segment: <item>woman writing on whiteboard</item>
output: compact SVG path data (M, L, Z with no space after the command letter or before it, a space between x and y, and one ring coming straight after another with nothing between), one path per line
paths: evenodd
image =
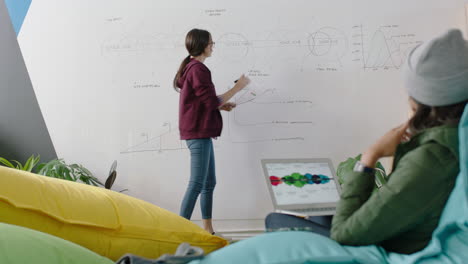
M444 206L455 183L456 177L459 173L458 124L468 101L468 42L464 40L459 30L450 30L444 34L415 48L409 53L404 72L412 115L408 121L386 133L363 153L361 160L356 162L354 169L345 173L341 196L337 209L332 221L329 236L341 244L358 246L375 244L383 247L388 251L409 254L423 249L430 241L432 233L437 226ZM292 218L295 222L289 221L291 217L272 213L267 219L267 227L314 227L320 225L309 221ZM375 167L378 159L393 156L393 172L387 177L388 181L374 191Z
M182 62L175 76L173 84L176 91L180 92L179 109L179 128L181 139L186 141L191 154L191 170L189 184L182 202L180 213L182 217L190 219L197 199L200 194L200 204L204 229L213 234L212 217L213 191L216 184L215 163L212 139L221 135L223 125L220 110L231 111L236 105L228 101L251 81L243 75L237 80L233 88L220 95L216 94L215 88L212 82L210 70L204 65L204 61L212 55L214 43L208 30L192 29L186 34L185 45L189 54Z

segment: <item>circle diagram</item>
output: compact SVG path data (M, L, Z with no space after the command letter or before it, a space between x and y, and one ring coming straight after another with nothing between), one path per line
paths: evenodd
M308 47L311 53L316 56L321 57L325 56L334 59L339 59L345 55L348 48L348 42L346 37L344 33L337 29L330 27L324 27L313 33L309 35L308 42Z

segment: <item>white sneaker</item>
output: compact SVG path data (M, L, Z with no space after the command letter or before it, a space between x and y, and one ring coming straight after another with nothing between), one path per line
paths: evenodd
M212 235L219 237L220 237L226 240L230 243L232 242L232 238L226 237L222 235L219 233L213 232Z

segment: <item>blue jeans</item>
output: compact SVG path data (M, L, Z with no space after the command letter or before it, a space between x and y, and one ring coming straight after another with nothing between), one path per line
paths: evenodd
M204 138L202 139L195 139L187 140L186 142L191 154L191 169L190 180L184 197L182 203L180 211L180 215L186 219L190 219L196 202L199 195L200 195L200 204L202 216L203 219L212 219L213 192L216 184L215 165L214 153L212 139L210 138Z
M311 216L306 219L299 217L291 215L278 213L270 213L265 220L265 224L266 228L271 230L283 228L309 228L315 233L328 237L330 236L330 232L331 226L332 216Z

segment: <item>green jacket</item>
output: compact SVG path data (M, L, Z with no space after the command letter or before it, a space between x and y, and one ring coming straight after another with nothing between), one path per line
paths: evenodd
M438 224L442 211L450 193L454 186L455 180L459 172L458 130L457 126L440 126L428 129L412 137L411 141L398 145L395 155L393 166L394 170L388 177L388 181L376 191L372 192L374 187L374 175L367 173L348 171L345 176L346 180L342 186L341 198L338 204L336 214L332 220L331 238L342 244L355 246L377 244L389 251L409 254L423 249L431 239L431 234Z

